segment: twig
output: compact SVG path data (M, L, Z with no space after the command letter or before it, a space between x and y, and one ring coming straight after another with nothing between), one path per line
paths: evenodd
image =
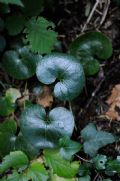
M110 0L107 0L107 2L104 9L102 18L100 22L100 24L98 28L100 28L101 24L102 25L106 18L110 4L111 3Z
M81 31L83 33L86 29L87 25L90 21L98 5L100 1L101 0L96 0L96 2L93 7L89 16L86 22Z

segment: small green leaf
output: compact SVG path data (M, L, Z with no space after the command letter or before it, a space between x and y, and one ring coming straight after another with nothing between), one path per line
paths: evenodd
M71 136L74 128L74 118L71 112L66 109L67 108L60 107L54 108L54 109L50 111L49 115L47 116L44 109L40 106L36 105L32 105L24 110L21 115L20 120L20 127L22 135L24 136L26 140L39 150L39 149L48 148L53 148L57 146L58 146L58 139L66 135Z
M26 39L29 44L32 51L36 53L37 52L41 54L43 54L50 53L53 48L54 45L57 40L56 37L57 37L57 33L54 30L55 27L53 23L48 21L42 17L38 17L37 20L34 16L34 18L30 19L27 24L26 27L26 31L25 29L26 35Z
M23 169L24 167L24 170L27 166L29 162L28 158L27 157L23 152L19 151L14 151L16 152L12 152L8 155L3 158L3 161L0 166L0 173L2 173L12 167L12 168L19 169Z
M114 173L119 173L120 175L120 160L118 156L117 159L111 160L110 159L107 163L107 167L106 170L108 174L111 173L116 174Z
M70 163L69 161L65 160L60 156L59 152L58 152L54 150L45 150L44 153L44 157L46 165L50 167L53 171L56 174L61 177L70 178L71 178L75 177L78 171L79 167L79 162L75 161Z
M35 162L31 163L30 167L28 168L27 173L28 180L37 181L47 181L48 179L48 173L42 164L39 163L34 161Z
M15 14L11 16L8 16L7 20L6 18L6 27L8 31L8 34L12 36L14 36L20 33L21 33L21 32L23 29L26 22L26 20L24 16L20 14Z
M5 49L6 45L6 41L4 37L1 35L0 36L0 52L1 52Z
M35 73L37 63L41 60L41 56L40 55L36 55L32 53L25 47L21 48L20 48L15 51L16 50L10 50L6 52L5 53L3 56L3 65L7 73L14 78L19 79L26 79L32 77Z
M92 160L94 164L96 169L99 170L103 170L107 167L105 166L107 161L107 156L105 155L98 155L100 154L96 155L97 156L92 159Z
M6 97L10 99L12 103L15 103L16 100L21 97L21 94L19 90L15 88L11 88L7 89L5 96Z
M107 144L111 144L111 143L115 142L115 137L110 133L103 131L97 131L95 125L91 123L89 124L81 131L81 135L84 141L84 144L83 145L85 153L90 155L91 156L95 156L98 150L103 147L107 145Z
M76 58L75 58L72 56L60 53L53 53L55 54L48 55L42 58L41 64L40 62L37 67L36 73L38 80L45 84L50 84L55 82L57 78L58 81L55 86L54 91L54 95L61 100L71 100L78 96L82 90L84 86L85 78L84 74L83 69L80 63L77 62Z
M82 146L82 145L77 142L70 140L70 138L68 137L63 137L65 138L60 138L59 143L60 149L59 153L60 151L60 154L64 159L69 160L71 159L73 155L79 151L80 151L80 150Z
M112 54L112 44L108 38L103 34L102 33L93 31L94 32L89 32L79 37L72 42L70 46L70 52L71 54L76 56L83 65L84 69L85 69L85 73L88 75L92 75L98 72L99 68L99 64L97 59L95 58L102 59L109 59Z
M3 116L8 116L15 111L15 104L11 102L11 100L9 98L5 97L0 97L0 115Z
M81 177L77 180L79 181L91 181L91 179L89 175L85 175L87 176Z
M23 6L23 4L21 0L0 0L1 3L9 4L13 4L21 6Z

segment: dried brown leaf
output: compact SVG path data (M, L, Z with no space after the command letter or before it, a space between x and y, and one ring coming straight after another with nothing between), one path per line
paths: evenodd
M46 108L47 107L51 107L53 102L53 98L51 89L49 88L51 87L45 86L43 88L43 92L37 96L36 101L36 103Z
M119 111L120 107L120 84L118 84L112 89L111 94L107 101L106 101L109 106L110 106L107 112L106 113L107 116L113 120L117 120L120 121L120 115Z

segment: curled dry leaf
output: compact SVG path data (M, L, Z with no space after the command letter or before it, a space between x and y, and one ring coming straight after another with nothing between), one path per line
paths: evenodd
M52 92L50 88L51 87L45 86L44 85L42 93L39 94L36 99L36 103L44 107L44 108L48 107L52 107L51 106L53 102L53 99Z
M106 101L109 106L110 106L107 112L106 111L106 115L112 119L112 120L116 120L120 121L120 112L119 114L120 106L120 84L118 84L112 89L111 94L107 101Z

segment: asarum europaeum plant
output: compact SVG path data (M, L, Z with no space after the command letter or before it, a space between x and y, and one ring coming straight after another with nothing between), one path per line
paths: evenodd
M103 34L100 32L92 31L94 32L89 32L82 35L76 39L72 42L69 49L70 53L79 59L80 63L83 65L84 69L86 75L92 75L96 74L99 70L100 69L100 65L98 60L105 60L109 58L112 54L112 44L108 38Z

